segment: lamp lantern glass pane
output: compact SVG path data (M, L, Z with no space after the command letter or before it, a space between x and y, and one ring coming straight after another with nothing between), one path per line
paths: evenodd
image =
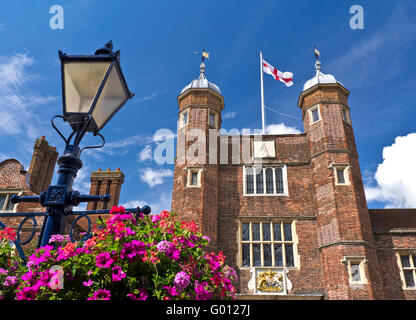
M69 61L64 63L65 103L65 113L83 113L85 114L89 112L93 101L96 96L102 82L111 63L110 61L84 62L71 62Z
M129 98L128 94L123 85L123 81L120 77L119 72L114 64L113 66L103 88L103 89L92 112L92 116L99 131L112 116L118 111L119 107L123 105Z

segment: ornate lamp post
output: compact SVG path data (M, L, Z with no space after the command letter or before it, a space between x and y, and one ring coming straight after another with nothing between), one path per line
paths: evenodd
M82 195L77 191L72 190L73 181L82 165L80 155L83 150L89 148L100 148L104 146L105 139L99 132L106 124L134 94L130 92L120 66L120 50L114 53L111 40L102 48L97 50L94 55L76 55L70 56L59 51L59 55L61 62L63 109L63 116L59 115L55 116L51 121L54 128L66 143L64 154L58 158L58 177L57 184L49 187L47 191L42 192L39 196L30 196L24 197L14 196L10 199L13 203L24 202L38 202L47 208L39 240L38 247L47 245L52 234L63 233L67 216L72 213L72 207L77 206L80 202L97 201L110 201L110 195L96 196ZM86 132L91 132L102 139L103 143L98 146L88 146L80 149L79 145ZM61 118L69 123L73 131L67 138L57 129L54 123L55 118ZM137 208L136 212L150 213L150 208L146 206L141 209ZM101 211L90 211L83 214L96 213L109 213ZM89 218L86 216L89 222L89 230L91 226Z

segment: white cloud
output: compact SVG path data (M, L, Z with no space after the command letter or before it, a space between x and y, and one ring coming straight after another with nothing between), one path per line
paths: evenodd
M35 108L36 106L46 104L56 100L58 97L50 96L43 97L26 89L25 84L37 77L31 76L26 69L34 64L34 59L25 54L16 54L13 56L0 56L0 109L2 112L2 120L0 123L0 134L14 135L19 134L23 131L32 138L40 134L39 120Z
M267 135L271 135L290 134L298 134L302 132L297 129L298 128L287 126L283 123L277 123L279 124L274 124L266 125L266 130L265 130ZM241 131L242 135L257 134L262 134L262 130L260 129L255 129L243 128Z
M135 98L133 101L133 103L140 103L151 100L155 98L161 94L167 92L165 91L169 91L166 89L164 90L154 92L147 96L145 96L141 98Z
M152 149L151 145L146 145L139 154L139 161L144 161L153 159L152 158Z
M162 193L159 198L153 200L149 202L141 200L133 200L126 202L120 205L126 208L131 208L142 207L145 205L147 205L151 207L151 214L158 214L162 211L164 210L168 210L168 212L171 208L171 196L167 193Z
M141 180L148 184L151 188L155 186L163 183L165 178L174 176L172 170L168 169L164 169L156 170L152 168L146 168L144 169L139 169L140 175Z
M392 208L393 207L399 208L416 207L416 172L415 168L416 158L416 133L411 133L405 136L401 136L397 137L392 145L388 146L383 149L383 162L379 164L375 174L376 186L366 186L366 196L368 201L382 201L386 202L386 207Z
M278 123L280 124L271 124L266 126L266 133L269 134L298 134L302 132L300 131L294 127L287 126L283 123Z
M91 186L90 179L91 169L88 165L84 167L83 167L77 172L77 176L74 180L74 184L73 189L80 192L82 194L89 194L90 190L90 184Z
M236 117L237 113L238 112L226 112L222 117L222 119L231 119Z

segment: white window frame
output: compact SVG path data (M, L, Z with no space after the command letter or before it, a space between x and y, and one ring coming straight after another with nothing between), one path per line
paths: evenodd
M403 251L405 252L400 252L396 253L397 260L400 271L400 277L402 281L402 289L405 290L416 290L416 266L414 263L412 256L416 258L416 252L412 251ZM415 285L415 286L411 287L407 287L405 278L404 273L405 270L412 270L413 272L413 277ZM410 267L403 267L402 262L400 256L401 256L404 255L409 256L410 263Z
M343 121L350 125L351 125L351 121L349 109L347 107L343 106L341 106L341 113L343 114L341 114ZM345 118L344 116L345 113Z
M273 267L292 269L300 269L300 261L298 253L298 238L296 232L296 220L271 220L251 219L249 220L243 219L239 221L238 228L238 267L244 269L249 269L253 267ZM264 251L263 244L271 244L272 262L272 266L264 266ZM278 244L282 245L282 254L283 266L275 266L275 257L274 244ZM260 244L261 266L254 266L253 249L253 244ZM250 244L250 266L243 266L243 244ZM286 245L291 244L293 249L293 258L294 266L287 266L286 257ZM252 224L259 223L260 225L260 240L252 240ZM292 240L289 241L284 239L284 229L283 225L286 223L291 225ZM263 240L263 224L270 224L271 236L270 240ZM274 240L273 224L280 224L281 232L281 240ZM242 228L243 224L249 224L249 240L242 240Z
M194 187L200 188L201 186L202 173L203 169L201 168L187 168L187 182L186 187L192 188L192 187L196 188ZM192 183L192 173L196 173L198 174L197 183L198 184L194 185Z
M266 166L262 167L253 165L254 166L243 166L243 196L285 196L285 197L289 196L288 184L287 173L287 165L276 165ZM266 193L266 169L270 168L273 169L273 193ZM247 193L247 185L246 174L248 167L252 169L254 173L253 184L254 182L254 193ZM278 168L282 169L283 187L283 193L277 193L276 176L276 169ZM263 171L263 194L258 194L256 188L257 190L257 179L256 170L261 168Z
M329 168L332 169L333 169L335 181L335 186L351 185L349 170L350 172L350 165L348 164L336 164L332 163ZM337 170L341 170L343 171L344 179L344 183L341 183L339 182Z
M209 126L213 128L217 128L218 126L218 113L210 110L208 108L208 117L207 122ZM212 126L210 123L210 116L213 115L214 117L214 123Z
M344 256L344 257L341 261L341 263L345 264L347 267L349 283L351 285L355 285L368 284L368 282L365 271L365 266L367 262L365 256ZM354 264L359 264L360 280L358 281L354 281L352 276L352 272L351 265Z
M20 195L22 191L18 190L0 190L0 195L6 195L6 199L4 204L2 208L0 208L0 212L6 213L7 212L16 212L17 206L17 204L14 204L12 210L5 210L10 200L10 197L13 195Z
M317 123L322 120L322 118L320 110L320 105L318 104L313 106L308 109L309 119L310 124L313 124ZM312 114L314 110L318 110L319 119L315 121L313 119L313 114Z
M189 110L187 109L185 110L180 113L179 122L179 127L181 128L186 126L187 124L188 126L189 120ZM188 122L184 123L184 117L186 113L187 117L187 121Z

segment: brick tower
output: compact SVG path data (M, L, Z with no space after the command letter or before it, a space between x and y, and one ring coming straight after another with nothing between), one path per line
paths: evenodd
M198 79L194 80L182 90L177 99L179 108L178 137L178 142L175 163L174 180L172 198L172 210L177 213L180 219L184 221L193 220L200 226L203 233L211 238L211 245L215 246L217 242L218 192L218 166L215 159L209 159L209 137L210 131L216 133L221 127L221 112L224 108L224 100L218 86L208 81L205 75L205 65L203 61L200 66L200 74ZM216 137L214 144L219 143Z
M305 83L303 90L299 97L298 105L302 110L302 116L310 147L311 165L315 207L317 215L318 238L319 250L321 251L323 276L325 291L328 299L382 299L382 283L380 279L379 268L359 164L358 157L350 115L350 111L347 100L349 92L341 83L337 82L334 76L321 73L321 61L316 61L316 76ZM355 280L352 284L351 278Z
M90 191L90 195L99 195L110 194L111 198L110 202L105 203L101 201L89 202L87 206L87 210L102 210L111 209L114 205L118 205L121 187L124 181L124 174L118 167L116 171L112 171L109 169L106 171L101 171L101 169L92 172L90 177L91 183Z
M47 189L51 182L55 167L58 154L55 147L50 146L46 140L44 135L40 138L35 141L34 149L32 159L28 170L29 176L29 184L31 189L35 194L39 194L43 191Z

